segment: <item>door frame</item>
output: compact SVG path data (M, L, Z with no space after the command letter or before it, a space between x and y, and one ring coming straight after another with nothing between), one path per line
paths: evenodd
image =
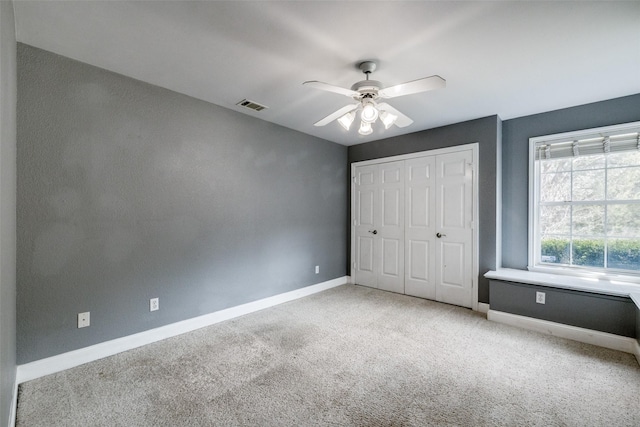
M478 292L479 258L479 199L478 195L479 189L478 174L479 168L479 142L460 145L406 154L351 163L350 179L351 183L351 196L350 205L351 213L350 217L351 253L351 264L350 268L351 280L355 280L355 255L356 250L355 245L355 181L356 177L355 172L357 167L405 160L429 156L452 153L469 150L472 150L473 171L472 200L473 200L472 229L472 310L479 311Z

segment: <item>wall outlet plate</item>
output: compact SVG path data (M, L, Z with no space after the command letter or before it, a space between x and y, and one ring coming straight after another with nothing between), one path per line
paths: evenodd
M77 318L77 326L78 328L82 328L90 326L90 312L85 312L81 313L78 313Z
M536 292L536 303L541 304L545 304L546 296L547 295L543 292Z
M149 310L151 311L155 311L159 310L159 298L152 298L151 300L150 298Z
M319 274L319 266L315 266L315 274Z

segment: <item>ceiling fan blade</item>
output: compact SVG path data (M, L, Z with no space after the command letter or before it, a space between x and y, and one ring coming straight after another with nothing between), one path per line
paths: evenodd
M352 104L341 108L333 113L322 119L314 124L314 126L323 126L354 110L358 108L360 104Z
M395 121L395 125L401 128L411 125L414 121L385 102L377 104L378 109L382 111L386 111L391 114L395 115L399 118Z
M315 81L307 81L302 84L316 89L336 93L347 96L352 97L361 95L358 92L348 89L328 84L323 82Z
M439 76L435 75L433 76L427 77L382 89L378 92L378 96L382 98L391 98L413 94L438 89L446 87L446 81Z

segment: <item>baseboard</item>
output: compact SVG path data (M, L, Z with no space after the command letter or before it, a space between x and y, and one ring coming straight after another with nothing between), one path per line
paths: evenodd
M484 314L487 314L490 309L490 305L486 303L483 303L479 302L477 311Z
M15 427L16 418L17 414L17 409L18 387L19 382L18 384L17 377L14 383L12 401L9 417L8 423L8 427Z
M18 384L68 369L122 352L218 323L317 293L335 287L346 284L348 275L335 279L302 288L256 301L229 308L205 315L167 325L132 335L112 340L47 358L17 366L16 384Z
M636 359L640 365L640 344L636 339L635 345L635 349L634 350Z
M636 339L608 333L558 323L529 317L512 314L493 310L489 310L487 314L487 319L492 321L560 337L624 352L634 354L638 357L638 343Z

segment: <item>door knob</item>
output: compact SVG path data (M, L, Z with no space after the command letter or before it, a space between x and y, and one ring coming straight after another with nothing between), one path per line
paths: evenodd
M375 235L376 233L377 235L377 230L373 230L373 231L370 230L369 232Z
M438 232L436 235L437 238L446 237L446 235L444 234L442 234Z

